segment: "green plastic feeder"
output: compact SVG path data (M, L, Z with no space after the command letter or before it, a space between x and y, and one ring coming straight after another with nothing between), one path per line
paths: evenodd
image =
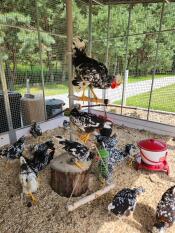
M108 161L109 153L108 151L104 149L100 149L99 152L100 158L101 156L102 161L100 161L99 166L100 172L103 178L107 178L108 176L109 171L108 170Z
M98 151L100 152L99 153L102 159L108 158L109 156L109 152L107 150L103 149L102 149Z

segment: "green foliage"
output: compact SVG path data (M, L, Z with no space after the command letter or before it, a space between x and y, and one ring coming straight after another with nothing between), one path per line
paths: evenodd
M39 23L39 28L41 40L42 56L44 67L49 72L48 76L51 77L56 69L59 74L65 70L66 58L65 54L66 46L66 12L64 0L37 0L38 12L37 16L36 4L36 0L2 0L0 11L0 43L1 55L5 61L6 74L15 82L18 77L18 73L25 74L17 68L21 65L25 65L33 71L33 66L40 66L40 59L38 38L37 23ZM103 62L106 61L107 30L109 29L109 67L110 73L118 72L122 73L125 64L126 42L126 37L128 18L128 5L119 5L111 6L111 16L109 28L107 24L108 12L108 6L93 5L92 10L92 56ZM135 36L129 36L128 53L128 66L130 73L137 76L150 74L154 66L158 35L150 33L158 30L162 3L157 3L153 4L138 4L134 5L131 11L131 24L129 34ZM158 57L156 65L156 69L161 72L169 70L175 70L175 63L174 52L175 47L174 32L169 31L161 33L160 40ZM74 35L78 35L86 39L88 38L88 6L79 0L73 0ZM170 29L175 27L175 21L173 20L175 15L175 3L165 4L165 9L162 26L162 30ZM145 34L142 33L149 32Z

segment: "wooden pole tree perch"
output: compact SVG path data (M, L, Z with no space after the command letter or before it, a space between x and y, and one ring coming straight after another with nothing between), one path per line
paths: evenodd
M111 184L102 189L97 191L96 192L81 199L73 204L68 205L67 208L69 212L74 210L83 205L89 202L94 200L108 192L112 189L115 188L115 184Z

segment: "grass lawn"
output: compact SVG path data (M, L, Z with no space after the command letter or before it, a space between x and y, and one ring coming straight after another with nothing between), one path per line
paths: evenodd
M66 84L46 84L45 87L45 94L46 96L55 95L63 94L68 92L68 88ZM40 86L32 86L30 89L31 94L41 94L42 92L42 87ZM22 86L16 85L15 88L15 90L23 95L26 93L26 87L24 86L20 87Z
M152 79L152 75L147 75L149 76L140 76L136 77L130 76L129 75L128 82L131 83L142 81L148 80ZM173 76L171 77L175 77L175 74L159 74L154 76L156 77L154 78L160 78L169 77Z
M175 84L165 87L161 88L160 88L153 91L152 98L151 109L158 110L173 112L175 112ZM134 106L139 107L148 108L150 92L146 92L146 93L141 94L127 98L127 106ZM121 101L116 101L113 103L117 104L121 104Z
M68 88L66 83L62 83L64 84L46 84L45 87L45 94L46 96L55 95L63 94L68 92ZM137 82L147 80L149 80L153 77L150 75L146 76L134 77L129 77L129 83ZM42 93L42 90L41 86L34 86L29 90L31 90L31 94L38 94ZM17 91L23 95L26 93L26 87L24 86L16 85L15 88L16 92ZM162 78L166 76L175 76L175 75L170 74L168 75L156 75L156 78Z

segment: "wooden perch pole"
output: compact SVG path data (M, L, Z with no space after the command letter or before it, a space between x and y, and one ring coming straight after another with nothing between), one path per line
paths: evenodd
M90 195L83 198L71 205L68 205L67 208L69 212L74 210L83 205L89 202L94 200L95 199L96 199L104 194L108 192L115 187L115 184L111 184L102 189Z
M69 98L72 98L74 100L81 101L90 102L94 102L104 104L104 101L106 100L102 99L92 98L86 96L82 97L84 98L82 101L81 97L73 95L69 96Z

